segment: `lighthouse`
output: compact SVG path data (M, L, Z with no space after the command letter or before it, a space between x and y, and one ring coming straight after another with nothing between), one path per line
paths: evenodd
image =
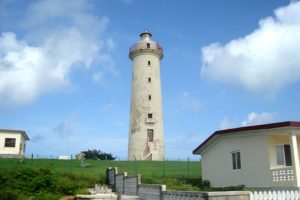
M140 34L140 41L131 47L129 51L129 57L132 61L132 84L131 97L130 122L128 152L128 160L164 160L164 139L163 124L162 101L161 91L160 70L160 61L163 57L163 49L159 44L151 40L152 35L149 31L145 31Z

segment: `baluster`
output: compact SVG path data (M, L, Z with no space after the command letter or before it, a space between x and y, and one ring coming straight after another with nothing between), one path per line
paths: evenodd
M282 200L282 195L281 191L278 191L277 198L278 200Z
M255 191L254 194L254 200L259 200L259 196L257 191Z
M254 200L254 197L253 192L250 192L250 200Z
M272 200L272 191L268 191L268 199L271 200Z
M295 191L295 199L298 199L296 200L300 199L300 196L299 191Z
M277 193L278 192L274 191L272 193L272 199L274 200L278 200L277 196L278 198L277 194Z
M287 200L291 200L291 194L290 196L291 192L292 191L286 191L286 198Z
M286 200L286 193L287 192L283 191L282 190L281 195L282 200Z
M259 191L259 200L263 200L264 199L263 192L261 191Z

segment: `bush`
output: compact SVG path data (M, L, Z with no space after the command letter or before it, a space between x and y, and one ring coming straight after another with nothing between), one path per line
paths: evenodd
M223 187L213 188L214 191L241 191L245 189L245 185L239 185L235 186Z
M54 184L55 186L56 179L53 175L49 169L37 169L21 167L18 167L14 169L8 174L9 178L7 181L7 185L11 188L14 188L18 190L23 190L26 192L32 193L43 190L50 191L52 191Z
M44 199L46 200L59 199L59 196L66 195L71 195L75 194L76 190L80 188L82 182L78 181L79 177L74 174L69 172L61 174L55 174L49 169L45 168L41 168L35 169L36 168L17 167L9 172L6 176L0 173L0 180L1 184L0 193L0 199L9 200L20 199L20 194L30 197L31 196L33 200ZM9 192L12 188L14 192ZM23 199L28 199L27 197Z
M85 155L85 159L98 160L114 160L118 157L114 157L111 153L106 153L99 150L93 149L95 150L91 150L83 151L81 152Z
M60 195L46 192L37 192L39 193L35 193L32 198L32 200L56 200L60 198Z
M202 186L206 188L209 188L210 186L210 181L208 180L203 180L202 182Z
M73 182L70 178L66 177L61 177L58 181L56 187L57 191L63 194L67 195L74 194L78 187L77 186L74 181Z
M13 192L9 191L2 191L4 192L0 192L0 194L1 200L17 200L18 199L18 195Z
M5 183L7 180L7 178L5 174L1 172L0 173L0 185L6 184Z

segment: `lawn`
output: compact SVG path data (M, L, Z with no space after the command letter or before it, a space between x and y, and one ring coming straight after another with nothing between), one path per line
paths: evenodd
M105 176L106 169L109 167L118 167L119 173L126 172L130 175L142 174L142 177L149 178L153 177L157 178L161 177L182 178L189 178L193 177L200 178L201 174L200 162L198 161L133 161L114 161L92 160L88 160L84 162L92 165L86 168L80 168L80 161L76 160L67 160L45 159L26 159L22 162L18 159L0 159L0 171L4 172L20 166L32 168L49 168L54 171L60 173L71 172L77 175L82 176Z
M143 183L154 183L167 185L167 189L188 190L201 190L201 167L200 162L192 161L117 161L88 160L84 163L89 163L91 167L81 168L80 165L80 161L76 160L35 159L26 159L22 161L18 159L0 159L0 183L3 183L5 191L10 190L15 191L15 184L11 177L14 177L14 179L24 172L28 174L33 173L38 175L42 173L47 173L47 176L41 174L41 177L55 177L52 179L48 179L29 177L29 179L23 177L23 178L17 181L25 179L30 182L30 181L37 182L38 187L35 185L28 189L26 184L19 184L19 191L30 190L27 195L33 195L40 187L47 186L45 190L47 193L53 192L53 188L62 187L57 184L67 185L71 187L66 188L60 192L61 195L72 194L84 191L85 188L90 187L97 183L100 184L104 184L106 179L105 175L107 167L118 167L119 173L126 172L130 175L141 174ZM48 171L39 171L41 169L47 169ZM19 175L14 173L15 170ZM50 183L50 187L46 185Z

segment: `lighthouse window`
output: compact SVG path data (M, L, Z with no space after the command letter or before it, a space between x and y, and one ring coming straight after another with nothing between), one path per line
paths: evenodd
M153 118L153 114L152 113L148 113L148 118Z
M152 99L151 95L148 95L148 100L151 100Z
M148 61L148 65L152 64L151 63L151 61Z
M148 83L151 83L151 77L148 77Z
M147 43L147 48L150 48L150 43Z
M153 142L154 130L152 129L147 129L147 134L148 142Z

